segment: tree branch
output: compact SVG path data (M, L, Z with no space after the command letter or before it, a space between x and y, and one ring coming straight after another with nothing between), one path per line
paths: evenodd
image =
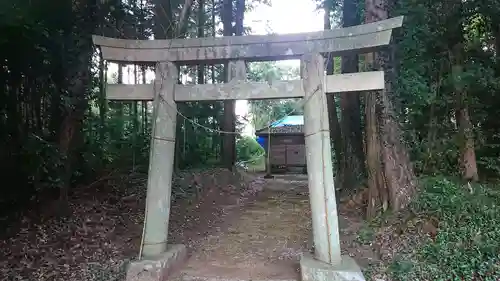
M194 1L192 0L185 0L184 4L177 23L177 28L175 29L179 32L177 32L176 37L179 37L186 34L188 23L188 19L191 11L191 7L192 7Z

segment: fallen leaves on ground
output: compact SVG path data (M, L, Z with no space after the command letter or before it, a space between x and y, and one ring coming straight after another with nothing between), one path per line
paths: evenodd
M137 256L140 245L144 215L146 188L146 176L139 174L116 175L91 186L75 188L75 192L70 195L69 204L69 215L64 218L53 216L53 203L48 203L42 206L42 212L26 215L3 232L10 234L0 241L0 280L55 281L61 280L68 281L103 281L124 280L126 263ZM223 169L188 171L175 175L171 220L171 229L173 238L194 241L208 231L202 228L211 228L220 213L218 198L230 198L230 196L221 196L220 192L233 193L237 191L255 194L254 187L245 188L245 184L237 174ZM194 184L200 185L203 201L193 202ZM203 196L211 192L216 196Z
M113 175L86 187L76 188L69 201L70 216L63 218L53 217L52 204L43 205L40 213L27 214L10 228L2 231L11 234L0 240L0 280L46 281L105 281L124 280L126 262L137 258L141 239L146 190L146 176L138 174ZM199 245L203 240L222 229L221 225L231 215L237 215L243 205L262 190L263 186L273 182L259 178L249 181L238 174L222 169L201 169L193 171L184 171L175 175L170 222L170 241L186 244L190 249ZM358 238L366 222L363 220L364 206L353 197L339 205L342 251L354 257L363 267L373 263L372 278L386 280L385 269L398 253L410 251L426 237L427 221L417 217L392 219L374 230L373 238L361 243ZM244 235L294 235L277 227L274 231L270 228L263 232L255 228L257 223L250 220L245 225L256 230L254 234L246 230ZM278 255L285 260L296 258L298 252L282 246ZM302 216L306 221L310 216L306 193L303 193L304 202L294 204L303 206ZM278 197L268 201L279 206L287 206L292 202L282 202ZM309 224L303 220L296 231ZM242 238L240 232L227 235ZM264 226L270 224L263 221L258 224ZM295 186L294 182L288 182L288 186ZM272 248L263 247L264 252Z

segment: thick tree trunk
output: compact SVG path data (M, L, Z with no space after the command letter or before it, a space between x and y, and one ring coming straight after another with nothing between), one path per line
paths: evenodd
M405 208L411 201L416 192L417 186L417 182L407 148L402 140L403 136L400 126L394 113L393 105L389 98L392 89L390 83L386 83L386 89L380 92L380 104L381 108L380 113L380 130L382 153L382 160L384 171L384 177L386 182L390 200L390 207L395 211Z
M63 112L62 114L63 108L61 95L64 93L63 85L64 78L61 74L61 79L55 78L55 84L59 89L59 91L55 91L51 96L50 105L50 115L49 126L51 134L54 134L50 137L55 142L57 138L57 133L59 130L60 122L62 118ZM62 72L62 65L60 70Z
M334 94L327 94L327 102L329 117L330 135L332 139L334 151L335 151L335 160L337 173L335 174L339 175L340 162L342 153L342 138L337 109L337 105ZM331 8L329 5L325 5L324 10L324 30L331 30L331 23L330 18ZM334 58L332 54L328 54L327 59L327 65L326 67L327 75L331 75L334 74Z
M383 211L387 210L389 204L388 191L388 187L385 180L385 175L382 169L381 152L381 144L379 128L379 124L377 110L377 103L378 93L374 92L365 93L365 120L366 146L367 176L368 196L367 217L370 218L376 216L381 207ZM365 57L365 62L373 63L373 55L371 53Z
M72 176L75 169L74 162L76 153L80 147L82 140L77 138L82 136L81 134L85 112L88 106L87 98L88 88L91 83L91 76L90 69L92 53L92 43L90 35L94 32L97 25L95 23L96 5L95 1L75 1L67 6L68 10L76 20L73 26L63 31L65 46L70 51L67 56L63 58L61 66L65 77L62 88L67 90L69 95L68 97L70 102L66 104L58 136L59 151L62 159L61 167L62 169L60 186L59 187L59 211L60 215L65 215L69 211L68 200L68 195L71 183Z
M384 211L388 208L389 202L385 180L380 159L381 151L378 128L377 116L375 107L371 105L376 104L376 95L373 93L367 93L366 98L366 104L371 106L365 106L366 118L366 125L367 142L366 151L368 179L368 200L367 217L374 217L378 212L380 206Z
M344 191L353 190L359 186L363 182L365 171L364 166L363 137L361 127L361 111L359 94L355 93L341 93L340 98L341 118L340 123L342 135L342 155L340 163L341 164L339 181ZM344 0L343 7L343 26L347 27L360 24L360 20L357 7L357 1L353 0ZM358 72L358 55L354 54L342 56L342 73L349 73Z
M66 69L68 76L68 91L70 95L71 103L66 109L59 133L59 149L62 159L62 179L60 187L60 214L65 215L68 210L68 195L74 168L75 144L77 144L77 138L82 129L82 125L87 104L87 87L90 83L90 74L89 67L91 55L91 51L90 39L87 40L82 38L81 43L76 45L79 47L79 53L75 62L69 64Z
M236 159L235 154L236 148L235 133L225 133L222 138L222 160L223 166L231 170L232 170ZM228 132L235 132L236 123L235 106L235 100L224 101L223 112L224 112L223 121L223 131ZM223 32L224 36L233 36L232 20L233 22L233 9L232 0L224 0L223 5L222 19L223 23ZM224 66L224 76L227 80L228 66L227 62Z
M385 210L388 206L395 212L407 206L416 192L417 183L407 149L402 140L402 134L389 96L392 91L391 63L388 52L379 52L375 56L367 55L366 62L370 67L381 68L386 71L386 88L382 91L375 93L368 93L365 105L367 114L366 119L366 153L369 176L368 178L369 194L367 215L374 216L379 205ZM365 0L365 23L388 19L387 0Z

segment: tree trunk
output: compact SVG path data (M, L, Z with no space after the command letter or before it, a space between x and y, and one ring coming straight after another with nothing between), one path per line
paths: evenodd
M466 23L464 22L465 14L463 1L456 0L447 2L445 8L449 11L457 16L447 22L449 31L448 36L449 61L451 66L451 75L453 80L453 84L455 100L455 117L458 128L459 152L459 167L463 180L468 181L478 181L478 172L474 144L474 138L473 127L470 119L468 107L466 87L464 84L464 73L463 69L465 62L465 48L466 40L464 32L464 27Z
M173 11L172 10L170 1L160 0L154 0L154 23L153 30L155 39L162 39L173 38L174 34Z
M205 9L204 2L203 0L199 0L198 12L197 19L197 34L198 38L201 38L205 36L204 32L205 20ZM205 82L205 65L203 64L199 64L197 68L197 72L198 84L204 84Z
M245 7L245 0L237 0L236 3L236 7L235 26L235 34L236 36L240 36L244 35L244 24L243 26Z
M379 210L386 211L389 205L388 185L385 179L385 174L383 170L381 141L380 134L380 129L379 112L380 108L378 104L379 93L375 92L365 93L365 116L366 150L367 172L368 176L367 181L368 190L367 215L368 219L374 217L378 214ZM373 69L374 59L373 54L368 54L365 57L366 70Z
M148 125L148 110L147 112L148 107L148 103L147 101L143 101L142 104L143 113L142 118L143 119L142 126L142 135L143 137L147 135ZM146 69L147 69L144 65L141 70L142 74L142 84L146 84L147 83L146 76Z
M361 129L361 116L360 99L358 93L341 93L340 98L341 118L340 123L342 135L342 152L340 164L341 165L339 179L342 189L351 191L358 187L363 181L365 172L364 166L363 137ZM353 0L344 0L343 9L343 28L360 24L360 20L357 9L357 1ZM351 54L342 56L342 73L351 73L358 72L358 55L354 54Z
M211 34L212 38L216 36L216 4L215 0L211 0L211 13L210 18ZM218 111L220 102L216 101L212 103L212 128L214 131L220 128L218 115ZM211 141L211 146L212 152L216 161L219 159L219 154L218 150L221 136L218 134L212 134ZM215 66L210 64L210 69L211 83L214 84L216 83L216 75Z
M462 179L468 182L478 180L478 172L474 144L474 138L473 127L470 118L467 103L467 95L462 84L461 77L463 71L462 67L463 63L463 48L461 43L455 45L452 51L450 60L452 63L452 75L455 79L454 86L456 103L455 116L458 128L458 136L460 153L459 158L459 168L461 172Z
M342 153L342 137L338 117L336 100L335 99L335 95L327 93L327 101L329 117L330 135L332 140L335 153L336 169L337 171L336 175L339 175L340 162ZM324 10L324 30L331 30L331 23L330 18L331 8L329 5L325 5ZM327 75L331 75L334 74L334 58L332 54L328 54L327 59L327 65L326 67Z
M474 143L473 128L470 119L467 107L465 105L457 109L456 114L457 121L459 129L460 149L460 166L462 177L465 181L478 181L478 172L475 152Z
M417 183L407 149L402 141L402 134L394 112L393 106L389 96L392 91L393 78L386 74L385 90L374 93L367 93L366 104L366 139L367 143L366 147L368 171L369 175L368 180L369 194L367 215L372 216L376 214L377 206L381 206L385 211L389 206L392 210L397 211L407 206L416 192ZM387 0L365 0L365 23L388 19ZM366 62L371 68L382 68L389 74L392 66L387 52L380 52L373 55L367 55Z
M225 133L222 138L222 162L224 167L232 170L235 163L235 147L235 135L233 132L235 132L236 121L235 110L235 100L225 100L224 102L223 131L226 132L230 132L232 133ZM233 30L232 26L233 16L232 0L224 0L223 3L222 19L223 23L223 36L233 36ZM228 66L229 64L225 63L224 68L224 76L227 80Z
M81 137L80 133L82 129L85 112L88 106L87 97L88 86L91 85L91 73L90 69L92 53L92 41L90 35L94 32L97 25L95 24L96 6L95 2L91 1L75 1L67 4L68 11L76 20L73 25L63 31L64 47L70 50L62 60L62 72L65 77L62 89L68 91L68 102L65 108L58 136L59 151L62 159L61 167L62 169L60 186L59 187L59 215L65 215L69 210L68 201L68 197L72 176L75 169L74 162L75 153L79 147L74 144L81 144L82 140L78 140L74 137Z
M381 132L379 128L380 124L379 119L379 110L377 110L378 102L377 100L381 93L376 92L367 92L365 95L365 114L366 122L365 126L366 142L366 160L368 176L367 180L368 192L367 212L366 214L368 218L372 218L376 216L380 208L385 210L389 202L387 197L383 198L386 193L388 195L388 186L385 180L385 174L383 170L381 141L380 136ZM366 0L365 5L365 23L374 22L386 17L385 11L378 10L376 4L380 4L380 0ZM365 70L371 70L376 68L374 54L367 54L365 57Z
M403 135L400 128L394 113L393 105L389 98L392 89L390 83L386 83L386 89L380 92L380 96L381 112L380 110L381 129L380 136L381 134L382 157L385 177L390 198L390 203L392 210L397 211L407 206L411 201L416 192L417 186L417 182L406 145L402 141Z
M102 54L100 55L99 66L100 83L99 104L99 117L100 123L99 130L100 142L104 142L105 140L105 136L106 132L105 127L106 105L105 88L107 82L104 59L102 58Z
M378 126L376 109L377 101L377 93L370 92L365 94L365 98L366 104L365 109L366 119L365 130L367 138L366 141L366 153L368 178L367 182L368 188L368 198L367 217L371 218L377 215L379 207L382 207L383 211L384 211L388 208L389 202L387 187L382 169L382 165L380 157L381 151Z
M133 122L133 151L132 168L134 172L136 168L136 160L137 156L136 155L138 151L137 146L138 148L138 137L140 130L139 124L138 105L138 101L131 101L132 110ZM139 72L138 65L134 63L134 82L135 84L139 84Z
M490 18L491 22L491 29L493 34L491 35L494 37L495 57L495 73L497 77L500 76L500 22L497 17Z
M191 8L194 1L195 0L185 0L184 3L183 7L180 13L176 28L177 32L176 33L176 37L185 37L188 27L189 17L191 12ZM198 1L202 3L202 0Z
M77 44L80 50L75 62L70 64L66 69L68 77L69 84L67 88L70 96L71 101L70 105L66 107L65 113L59 133L59 150L63 161L62 165L63 169L59 200L60 202L60 214L65 215L68 210L68 195L72 177L74 170L74 161L75 151L74 146L77 136L82 129L82 124L87 106L87 87L90 81L90 74L89 67L91 55L91 44L90 40L84 39L79 39L84 42Z
M115 106L117 109L118 120L115 121L115 125L118 129L119 138L118 149L121 151L124 147L124 125L125 127L124 120L124 106L122 102L117 102L116 101ZM118 77L117 84L123 84L123 72L124 64L120 63L118 63Z

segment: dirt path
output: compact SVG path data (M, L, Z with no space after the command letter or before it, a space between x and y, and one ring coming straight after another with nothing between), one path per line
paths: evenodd
M180 185L186 190L194 179L201 178L203 189L199 200L177 198L172 203L170 223L170 242L186 244L191 256L180 275L184 281L200 279L205 280L299 280L298 263L301 253L310 249L310 214L307 190L307 178L303 176L279 177L267 182L260 177L252 181L222 170L210 170L194 173L189 170ZM128 176L106 181L101 187L83 188L71 195L70 206L72 215L66 218L52 217L48 206L44 206L41 212L33 212L32 216L26 216L0 240L0 280L76 281L81 280L123 280L127 261L136 258L140 243L146 193L145 178ZM365 266L374 260L376 256L371 245L361 244L358 239L363 223L360 211L344 203L339 207L342 248L343 252L355 257L360 265ZM263 186L268 188L261 192Z
M292 189L286 190L286 184L281 181L269 181L266 185L266 189L244 207L228 206L232 215L228 216L224 227L219 227L218 230L201 241L193 251L183 270L171 279L184 281L203 280L300 280L299 261L301 253L310 251L311 247L310 235L311 231L311 219L307 190L307 182L302 179L293 180ZM354 257L363 268L376 260L376 255L371 245L363 245L358 242L358 233L363 224L360 214L355 210L341 206L339 222L341 229L341 237L343 253Z
M270 191L265 191L252 202L246 205L240 212L239 216L233 218L228 227L206 238L192 254L182 273L182 280L209 279L270 280L298 280L298 258L303 251L307 251L307 245L310 223L307 198L289 193Z

